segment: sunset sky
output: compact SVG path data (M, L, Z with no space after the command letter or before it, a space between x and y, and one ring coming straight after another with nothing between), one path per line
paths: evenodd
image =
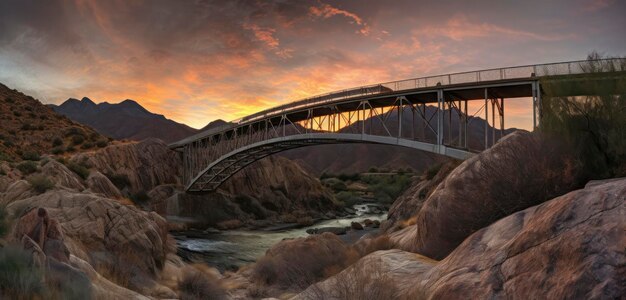
M615 56L626 55L626 1L596 0L548 1L381 1L362 0L348 1L214 1L116 0L104 1L76 0L0 0L0 82L34 96L45 103L60 103L71 97L79 99L86 96L97 102L119 102L125 99L134 99L151 111L199 129L214 119L235 119L262 109L316 94L362 85L414 77L497 67L583 59L592 50ZM513 125L524 120L524 105L508 105L507 112Z

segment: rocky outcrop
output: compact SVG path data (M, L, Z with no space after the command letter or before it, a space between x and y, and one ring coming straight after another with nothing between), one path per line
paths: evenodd
M100 194L106 197L116 199L122 198L123 196L116 186L105 176L101 173L97 171L92 171L86 181L86 185L88 186L89 190L96 194Z
M78 191L83 191L85 188L81 181L75 173L70 170L64 165L57 161L53 159L51 159L43 166L41 171L43 175L53 182L57 186L63 187L71 189Z
M164 219L155 213L149 213L141 211L133 206L126 206L106 198L89 193L79 193L66 190L53 190L37 196L12 202L7 208L13 216L25 207L44 207L50 216L58 221L65 234L65 242L71 253L84 260L89 262L97 269L101 268L112 272L117 276L126 278L128 286L139 288L149 285L145 283L155 280L159 270L163 265L168 248L167 243L167 225Z
M388 212L388 218L383 224L383 230L391 232L402 228L409 225L413 225L415 221L415 217L428 197L431 195L434 190L459 163L456 161L451 161L442 164L436 174L431 178L425 178L424 180L415 182L401 195L393 203Z
M626 232L626 178L571 192L542 204L518 212L474 233L444 259L438 262L413 253L397 250L381 251L370 254L336 276L309 288L294 299L303 299L307 296L325 295L331 300L338 286L354 286L363 275L361 271L369 265L377 265L377 276L390 276L392 284L386 288L395 289L395 294L412 299L452 299L465 298L492 299L496 298L527 299L547 298L552 299L617 299L626 293L623 279L626 272L626 236L622 233Z
M137 143L131 143L112 145L96 152L88 153L82 153L73 157L72 160L78 162L85 161L90 165L100 172L108 176L123 177L127 178L128 182L127 188L129 193L132 194L142 191L147 192L159 185L168 184L179 183L182 165L179 155L175 152L170 150L163 141L156 139L150 138Z
M0 205L5 206L10 203L16 200L26 198L36 194L32 189L30 184L25 180L17 180L8 184L8 185L4 193L0 193Z
M512 213L542 202L571 190L579 184L577 165L567 152L537 134L522 131L518 131L505 137L491 148L466 160L449 174L437 187L423 204L416 216L416 238L415 251L434 259L442 259L461 243L469 235L503 217Z

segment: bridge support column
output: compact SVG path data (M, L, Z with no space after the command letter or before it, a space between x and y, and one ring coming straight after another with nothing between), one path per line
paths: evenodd
M485 100L484 98L485 116L485 120L484 135L485 147L485 151L488 147L488 129L489 125L488 122L489 118L488 113L488 90L486 87L484 90L484 94Z
M443 91L442 89L438 89L437 92L438 103L437 118L437 140L436 144L438 149L438 153L442 153L443 149L442 144L443 146L443 112L442 110L445 106L444 100Z

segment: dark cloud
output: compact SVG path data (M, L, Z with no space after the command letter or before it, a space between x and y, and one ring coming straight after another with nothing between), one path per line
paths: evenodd
M107 1L83 0L2 0L0 4L0 81L34 93L49 102L59 102L71 97L89 96L99 101L134 98L154 111L198 127L215 118L234 118L267 106L290 101L316 93L376 82L439 73L508 65L584 58L587 52L594 49L617 55L626 53L626 42L623 37L625 2L605 0L543 1L416 1L336 0L272 1L250 0L220 1L214 0L174 1L165 0Z

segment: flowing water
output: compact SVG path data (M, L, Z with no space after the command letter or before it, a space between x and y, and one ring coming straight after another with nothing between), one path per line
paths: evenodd
M284 239L303 237L309 236L305 231L310 228L335 227L349 227L352 222L361 222L366 219L382 221L386 219L387 214L368 214L366 210L355 207L357 217L326 220L307 227L279 231L247 230L232 230L215 233L205 233L197 232L192 239L184 235L176 235L179 251L194 259L203 261L221 270L232 270L255 261L264 254L270 247ZM376 229L365 228L365 230L353 231L348 231L348 234L340 236L344 240L351 242L363 235Z

